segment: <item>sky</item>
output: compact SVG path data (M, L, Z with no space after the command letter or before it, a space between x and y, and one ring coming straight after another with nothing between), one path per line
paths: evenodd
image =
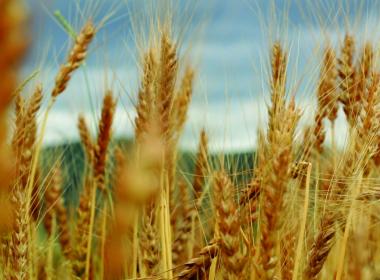
M348 0L344 1L332 0L309 1L305 0L230 0L194 1L178 0L172 1L173 33L180 43L180 53L188 59L196 70L196 84L187 122L181 142L183 148L190 149L196 146L199 132L203 127L208 131L211 148L217 150L247 150L255 148L257 129L265 128L267 106L270 95L268 87L269 59L269 48L274 41L280 40L289 52L288 80L288 95L294 95L304 112L299 131L300 136L304 125L311 121L315 107L315 90L323 48L328 42L337 49L347 29L356 34L358 42L370 41L377 45L380 37L378 29L380 17L378 1ZM84 114L95 131L103 94L110 87L119 101L115 119L114 132L116 136L131 136L133 132L134 107L139 81L138 51L136 45L144 34L146 24L155 1L151 0L27 0L30 16L31 49L22 72L24 78L38 70L26 93L37 83L42 82L47 97L50 92L59 66L64 60L73 41L52 14L58 10L77 31L89 17L101 27L90 49L86 63L76 72L67 89L58 99L49 116L44 143L53 144L77 140L76 120L79 114ZM346 135L344 116L340 113L336 131L338 142L344 143ZM163 3L161 9L169 7Z

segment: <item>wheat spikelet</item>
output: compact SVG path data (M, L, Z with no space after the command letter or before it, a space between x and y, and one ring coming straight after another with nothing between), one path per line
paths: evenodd
M37 113L39 110L40 109L43 97L43 92L42 85L40 84L38 85L37 85L33 94L30 100L28 108L26 112L26 123L28 124L31 120L35 118Z
M306 268L304 274L305 279L318 279L318 276L324 264L331 249L334 244L335 230L334 226L334 222L336 215L328 211L322 218L319 230L316 236L311 250L308 257L308 263Z
M94 153L95 149L93 141L91 138L91 136L90 132L83 115L78 116L78 121L77 125L82 145L83 145L85 154L86 154L87 159L88 163L92 166L94 158Z
M352 36L348 34L346 34L341 51L341 56L338 60L338 66L339 64L338 72L340 80L340 89L341 87L340 101L342 102L344 111L346 115L348 121L351 126L354 126L354 121L358 113L355 107L355 103L357 96L356 86L357 74L354 65L354 40Z
M2 267L2 276L6 279L10 279L12 274L12 270L13 252L13 245L11 233L6 235L2 236L1 241L1 247Z
M195 199L200 199L201 196L203 191L203 186L205 182L206 173L209 166L208 165L208 140L206 132L204 129L202 129L200 135L197 154L196 157L194 176L193 183L193 188L195 195Z
M223 268L223 279L241 279L243 271L247 262L246 252L242 252L238 249L241 247L239 238L240 230L240 221L236 202L234 200L234 188L229 178L224 172L220 172L215 176L214 195L215 195L214 202L216 210L216 216L219 234L220 234L220 241L219 243L221 260L221 264Z
M173 110L172 106L174 101L174 89L175 85L178 66L177 53L176 47L171 40L168 34L165 31L161 36L160 57L158 73L158 78L157 93L156 100L160 116L161 124L161 133L164 140L167 143L172 140L173 127L174 121L172 118Z
M186 184L183 180L179 183L180 195L180 204L182 211L182 218L181 220L175 229L174 236L174 241L172 247L172 255L174 265L181 263L185 259L187 259L185 253L186 253L190 235L192 228L192 221L195 215L196 215L195 210L191 204L191 201L188 192Z
M272 49L271 60L272 71L271 82L271 106L268 110L269 119L268 128L268 137L269 141L273 141L273 132L276 131L278 124L277 115L284 109L285 103L285 99L286 69L286 65L287 61L286 56L279 42L278 42L273 45Z
M363 110L364 114L361 115L361 121L358 127L362 138L367 133L373 133L378 128L379 124L378 118L379 114L377 107L379 103L379 93L380 77L379 73L372 73L368 86L366 87L367 91L364 101Z
M159 246L157 238L157 233L155 227L151 223L150 219L148 217L147 220L144 224L141 231L140 242L141 253L142 257L142 261L146 274L150 276L155 275L160 271L158 271L159 267Z
M72 48L67 59L66 64L62 65L56 78L54 87L51 94L54 99L65 90L73 72L77 69L86 58L87 52L88 47L92 40L94 36L96 31L92 21L88 21L78 35Z
M174 109L177 110L176 117L177 120L176 129L175 129L178 134L179 135L182 130L186 120L188 110L192 95L193 89L194 72L190 67L186 67L185 73L181 83L179 92L177 97L176 98L176 103Z
M338 104L337 87L337 83L336 85L338 75L336 55L333 49L327 46L324 56L323 61L324 65L323 66L323 70L324 74L320 74L323 76L323 83L322 80L320 86L326 94L323 107L325 107L327 112L328 118L332 123L336 120L339 107Z
M368 81L371 77L372 76L374 55L373 51L372 46L370 43L366 43L362 51L360 59L358 62L357 71L357 82L358 98L361 98L356 102L361 102L362 100L366 98L366 92L368 85Z
M138 101L136 107L137 115L135 119L135 135L137 143L141 143L144 136L148 131L152 116L153 104L153 88L156 77L157 63L152 50L150 50L145 56L144 60L143 71L143 77L138 95Z
M97 145L94 154L94 175L96 182L97 186L101 191L105 191L105 172L107 157L107 153L108 147L111 137L111 131L115 110L116 104L113 98L111 91L108 91L104 97L102 110L101 117L99 124L99 129L98 134Z
M20 171L19 173L21 184L25 189L28 183L30 170L32 162L32 156L37 136L36 137L37 131L36 116L39 109L40 109L43 95L42 94L42 88L39 84L36 89L33 95L25 112L24 120L20 129L23 130L23 140L21 153L20 166L19 164Z
M76 277L81 278L84 276L86 264L86 253L89 236L89 228L91 212L91 190L94 186L92 178L86 177L83 188L80 198L79 205L77 211L77 226L75 238L75 243L73 255L73 272Z
M240 204L243 208L245 215L242 216L246 218L247 225L251 226L252 224L256 222L259 217L258 208L259 210L259 199L261 186L260 181L260 179L256 178L257 179L253 179L249 184L248 187L243 194L240 200Z
M25 110L26 107L24 98L20 95L17 95L15 99L15 130L13 134L12 143L12 148L16 157L16 159L20 158L20 151L24 140L23 137L24 132L23 125L24 120Z
M28 211L26 205L26 200L24 194L19 190L15 190L14 194L13 199L15 206L16 213L15 218L15 226L14 231L12 236L13 250L13 258L12 262L13 266L13 277L18 280L25 279L29 279L29 255L28 255L30 247L28 240Z
M272 107L269 110L269 126L273 125L273 120L272 122L273 116L277 114L277 111L281 109L284 105L285 92L286 80L287 54L283 50L280 43L276 42L272 48L271 59L271 63L272 75L270 80L272 93L271 98L271 103Z
M32 150L36 140L36 116L39 109L40 109L43 95L42 94L42 88L39 84L35 90L29 102L29 104L25 104L24 100L21 96L17 96L15 104L16 117L15 124L16 126L12 142L12 146L15 153L18 161L16 165L19 170L18 173L21 178L21 184L26 187L27 181L28 169L31 162Z
M323 118L328 117L332 123L337 117L338 108L336 99L335 94L336 87L335 83L337 75L335 68L335 54L333 50L329 47L327 47L324 52L323 63L322 68L320 74L320 79L317 92L318 106L317 111L315 117L315 122L313 130L314 140L314 147L319 153L323 153L323 143L325 139L325 133L323 125Z

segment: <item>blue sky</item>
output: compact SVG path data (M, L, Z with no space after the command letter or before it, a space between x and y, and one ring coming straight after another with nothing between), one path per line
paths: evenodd
M302 124L309 122L314 108L315 80L318 74L321 51L327 39L337 47L347 28L358 34L358 41L370 40L377 44L379 37L378 25L380 17L378 2L367 0L332 1L328 0L313 1L301 0L240 0L188 1L174 1L174 34L186 34L181 40L183 50L190 48L192 62L197 70L197 83L189 114L189 120L181 143L186 149L196 144L199 130L204 126L209 131L212 147L216 149L249 149L256 145L256 130L266 122L266 102L270 99L267 87L268 59L268 46L275 40L280 39L289 50L289 94L296 94L298 102L304 106L305 112ZM94 128L104 88L111 87L120 100L115 125L115 135L132 135L133 103L138 85L135 41L136 35L134 26L140 26L148 16L152 0L131 0L127 1L113 0L27 0L30 9L33 44L23 72L25 76L38 68L39 74L34 82L43 82L47 95L52 86L59 64L63 62L71 42L69 36L56 21L52 15L55 10L59 10L77 30L89 16L98 24L107 18L91 48L86 65L76 73L67 90L59 99L49 118L46 142L51 143L77 139L76 120L79 113L84 113ZM345 135L344 119L340 118L338 130L341 140Z

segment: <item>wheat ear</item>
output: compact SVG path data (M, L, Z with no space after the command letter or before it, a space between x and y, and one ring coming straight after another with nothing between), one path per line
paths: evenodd
M185 73L181 83L179 91L176 97L176 103L174 109L177 110L176 115L177 121L176 126L177 138L182 130L186 120L187 114L191 100L192 95L193 91L194 71L194 70L189 67L187 67L185 71Z
M83 145L84 151L87 158L87 162L92 166L93 165L94 157L95 146L91 137L91 134L84 117L83 115L79 115L78 121L77 125L82 145Z
M66 63L62 65L56 77L55 81L55 85L53 89L51 94L54 99L65 90L67 86L72 74L81 64L85 60L87 53L87 49L93 38L95 34L96 30L92 22L93 21L88 21L78 35L72 48L67 59Z
M247 251L244 247L239 237L241 227L237 204L234 199L235 188L225 172L220 172L215 176L214 193L214 202L216 210L216 218L220 241L219 243L220 250L221 264L223 268L223 279L241 279L247 262ZM242 246L243 250L239 250Z
M342 102L344 111L346 115L348 121L351 126L354 126L354 122L356 117L358 113L358 109L355 102L357 92L356 87L357 74L356 70L354 66L354 61L355 43L353 37L347 33L344 40L341 51L341 55L338 61L338 72L340 80L340 89L341 87L340 101Z
M143 143L143 137L147 134L152 120L153 100L153 93L155 81L157 73L157 62L152 49L144 56L143 73L143 77L138 95L138 99L136 107L137 115L135 119L135 135L137 143Z

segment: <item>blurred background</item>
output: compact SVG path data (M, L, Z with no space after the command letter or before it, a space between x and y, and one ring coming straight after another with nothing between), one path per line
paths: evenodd
M79 112L85 114L94 130L104 90L110 87L119 100L114 130L116 136L122 138L132 138L135 101L139 82L139 51L147 41L147 28L150 16L170 6L173 16L173 32L181 47L181 51L197 70L197 81L187 123L181 143L183 149L193 149L197 144L199 132L203 127L208 131L211 149L227 151L247 151L255 148L257 130L266 125L266 107L269 100L268 75L270 69L268 48L276 40L280 40L289 50L288 95L295 95L304 112L303 125L312 119L315 101L315 88L323 49L328 43L337 48L342 40L346 30L355 34L359 46L368 40L378 45L380 12L378 1L348 0L344 1L332 0L307 1L303 0L275 0L267 1L253 0L173 1L169 4L164 1L126 0L26 0L30 13L32 47L23 70L24 78L33 73L37 74L32 83L42 82L47 95L51 89L59 66L65 59L68 50L72 43L72 38L60 21L63 17L76 32L88 18L92 18L100 28L85 65L75 74L65 93L61 95L49 117L45 140L47 145L55 145L79 140L76 125ZM345 140L344 118L341 113L337 125L337 141L342 144Z

